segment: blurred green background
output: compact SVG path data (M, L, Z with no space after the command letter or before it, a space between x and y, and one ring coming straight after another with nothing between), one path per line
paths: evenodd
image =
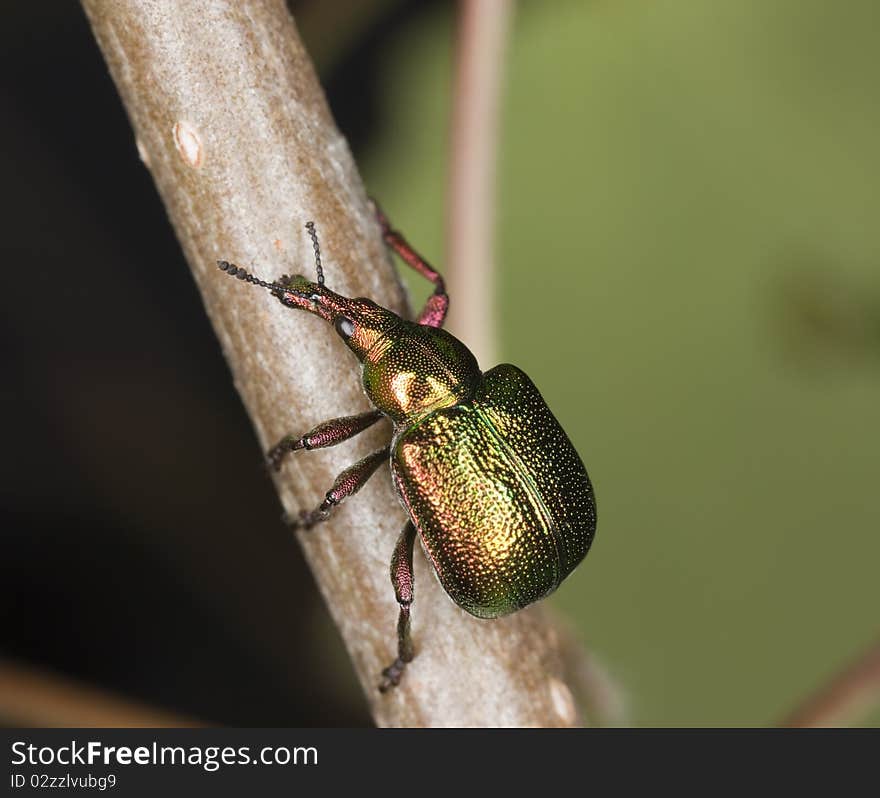
M582 454L596 486L600 525L591 555L551 601L570 618L578 634L623 686L633 722L643 725L764 725L773 723L878 636L880 332L880 201L879 6L870 0L833 4L816 0L524 1L517 6L509 45L499 170L497 249L500 351L530 374ZM280 509L201 305L81 10L69 3L10 8L0 53L4 116L0 137L6 228L0 255L30 279L6 282L0 338L6 346L0 588L4 655L186 716L236 725L354 725L370 722L349 666L295 543L277 519ZM373 3L291 3L341 128L350 140L368 187L412 242L442 269L454 4L381 1ZM236 503L228 504L229 474L240 488ZM415 302L428 291L412 280Z
M529 372L581 452L596 486L600 519L596 542L588 559L553 599L629 692L633 719L642 724L763 724L772 722L878 633L880 530L880 201L879 6L870 0L833 4L816 0L616 2L561 2L520 4L510 42L500 163L498 265L501 352ZM446 9L435 9L388 51L383 71L388 134L362 162L367 184L425 253L441 264L452 26Z

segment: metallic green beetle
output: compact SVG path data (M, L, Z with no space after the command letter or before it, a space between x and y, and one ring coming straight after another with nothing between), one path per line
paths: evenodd
M267 453L276 470L289 452L331 446L357 435L386 415L394 423L391 443L340 473L318 509L303 513L294 525L308 528L327 518L331 509L360 488L388 458L396 491L410 518L400 536L391 561L391 578L399 606L397 659L383 671L382 692L399 683L405 664L413 659L409 610L413 600L412 550L416 532L441 583L453 601L475 617L492 618L511 613L550 594L586 555L594 536L597 518L593 489L581 459L531 380L514 365L500 365L482 374L471 351L442 328L449 302L442 278L375 209L386 243L436 287L416 322L407 320L365 298L345 298L325 288L317 237L312 222L306 224L315 249L317 283L299 275L270 284L225 261L217 262L222 271L268 289L286 306L303 309L328 321L363 364L363 387L375 410L325 422L301 436L288 435Z

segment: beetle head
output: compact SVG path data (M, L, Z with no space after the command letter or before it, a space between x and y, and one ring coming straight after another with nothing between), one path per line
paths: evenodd
M314 245L317 281L313 282L301 275L289 276L285 275L275 282L263 281L243 269L225 261L218 261L219 268L232 276L267 289L286 306L298 308L319 316L332 325L352 351L362 360L376 344L400 319L394 313L365 298L347 298L330 290L325 286L319 246L313 221L305 224Z
M299 308L319 316L332 325L338 334L361 361L376 344L400 319L395 314L366 298L348 298L334 292L322 284L311 282L306 278L298 275L293 277L281 277L278 288L273 288L272 293L286 306Z

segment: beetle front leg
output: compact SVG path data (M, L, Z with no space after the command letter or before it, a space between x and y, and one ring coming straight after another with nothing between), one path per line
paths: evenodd
M386 447L365 457L339 474L321 504L315 510L302 512L299 518L290 520L289 524L293 529L300 528L309 529L315 525L329 518L331 510L345 499L357 492L369 479L383 462L387 462L390 452L390 447Z
M380 225L385 242L411 267L427 279L435 286L433 294L429 297L417 320L419 324L438 328L443 326L449 305L449 299L442 276L422 257L413 249L400 232L392 228L389 221L375 201L370 199L377 219Z
M279 470L286 455L299 449L310 450L332 446L355 436L375 423L383 416L379 410L372 410L360 414L333 419L319 424L302 436L287 435L267 452L268 462L275 471Z
M406 665L415 656L410 633L410 607L414 599L413 559L413 547L416 534L416 529L411 521L406 524L399 538L392 558L390 571L397 601L400 607L397 627L398 645L398 654L394 662L382 671L383 679L379 686L380 692L385 692L392 687L398 685Z

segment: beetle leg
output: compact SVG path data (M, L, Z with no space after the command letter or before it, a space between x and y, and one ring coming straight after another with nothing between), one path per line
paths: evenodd
M413 547L416 534L416 529L411 521L406 524L400 535L392 557L390 571L397 601L400 607L397 627L398 643L398 655L394 662L382 671L383 679L379 686L380 692L385 692L392 687L398 685L405 667L415 657L410 632L410 607L414 599L413 561Z
M390 447L386 447L369 455L346 469L338 475L331 489L327 492L323 501L314 511L303 511L298 519L292 519L288 522L292 528L303 528L308 529L330 517L331 510L345 499L358 491L369 479L383 462L387 462L390 452Z
M375 201L371 200L378 221L381 227L384 240L408 265L427 279L435 286L433 294L429 297L417 320L421 324L432 327L442 327L448 310L449 299L442 276L423 258L417 253L400 233L392 228L389 221Z
M338 418L321 423L300 437L292 435L285 436L282 440L268 451L267 458L269 465L276 470L280 470L284 457L291 452L302 449L309 450L331 446L335 445L360 433L375 423L382 417L382 413L376 409L356 415Z

